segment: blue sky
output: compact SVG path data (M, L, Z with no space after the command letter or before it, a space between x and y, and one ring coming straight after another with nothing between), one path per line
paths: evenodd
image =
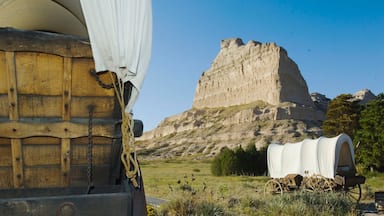
M366 87L376 94L384 91L384 1L378 0L357 1L353 0L315 1L307 0L295 0L291 1L273 0L153 0L153 43L151 60L141 93L133 109L134 117L143 121L145 131L155 128L164 118L180 113L191 108L196 86L200 75L209 68L220 49L220 43L222 39L238 37L243 39L244 43L253 40L263 42L274 42L288 51L288 56L297 63L302 74L307 83L310 92L319 92L331 98L343 93L353 93Z

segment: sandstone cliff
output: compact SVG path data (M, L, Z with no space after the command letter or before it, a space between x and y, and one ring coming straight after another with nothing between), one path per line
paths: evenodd
M245 45L240 38L224 40L221 43L221 49L211 66L211 68L203 73L197 85L193 105L194 108L203 108L226 107L251 103L258 100L263 101L272 105L277 105L283 102L292 102L301 106L314 107L305 81L301 75L297 65L288 56L286 51L282 48L273 43L262 44L255 41L250 41Z
M288 56L286 51L273 43L264 44L253 41L243 44L241 38L222 40L220 51L209 69L203 73L198 82L192 108L180 114L166 118L153 130L145 133L141 138L137 139L137 146L140 154L147 157L166 157L195 155L204 157L213 155L224 146L235 147L240 145L244 147L249 144L254 144L259 148L273 141L280 142L291 142L300 140L308 137L312 138L321 135L320 125L325 116L326 107L329 99L320 94L310 95L305 81L301 75L297 66Z

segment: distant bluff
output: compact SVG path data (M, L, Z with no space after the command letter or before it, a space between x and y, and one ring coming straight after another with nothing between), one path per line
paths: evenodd
M214 155L223 147L234 148L240 146L245 147L250 144L261 147L273 142L293 142L307 138L312 138L320 136L322 132L320 127L324 119L329 99L319 93L309 94L307 85L295 62L288 57L287 51L273 43L260 43L252 40L245 44L238 38L221 40L221 49L208 70L203 72L197 84L192 108L181 113L164 119L155 129L147 132L136 141L138 152L142 157L153 158L166 158L178 156L208 157Z
M277 105L283 102L292 102L301 106L314 107L314 104L308 92L308 87L295 62L290 59L286 51L274 43L267 43L263 44L252 40L245 44L238 38L221 40L221 49L210 68L202 74L197 85L193 105L194 108L204 108L227 107L235 105L249 104L259 100L272 105Z

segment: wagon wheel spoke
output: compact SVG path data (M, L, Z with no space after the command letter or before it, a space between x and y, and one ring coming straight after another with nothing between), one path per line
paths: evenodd
M306 178L303 182L304 189L310 192L326 192L333 191L334 186L334 182L320 175L313 175L315 176L306 177Z
M333 182L331 179L328 179L324 177L323 177L321 185L321 188L323 192L332 192L335 186L334 180Z
M360 201L362 192L361 193L361 188L360 184L359 184L355 185L356 186L346 188L345 192L347 197L353 201L358 203Z
M282 194L283 193L283 189L281 185L277 180L273 179L272 179L268 181L267 181L264 187L264 195L278 194Z

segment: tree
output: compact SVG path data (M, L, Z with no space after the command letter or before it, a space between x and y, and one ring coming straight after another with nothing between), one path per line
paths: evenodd
M362 164L364 168L372 168L377 170L381 172L384 172L384 110L384 93L380 93L375 100L369 102L361 113L360 122L360 128L357 132L355 137L354 142L359 144L356 150L356 158L358 163Z
M359 126L359 119L361 107L358 103L359 101L355 100L351 94L341 94L329 102L329 103L326 115L326 119L323 123L322 127L325 136L336 136L341 133L345 133L349 135L353 139L355 133Z
M214 159L212 162L211 167L211 171L213 175L218 176L225 176L229 175L237 173L236 172L236 167L238 163L238 159L236 156L234 151L226 147L224 147L220 152Z
M266 147L258 151L255 146L255 144L250 144L245 150L240 146L233 150L226 147L222 149L218 155L213 159L211 166L211 170L212 174L216 176L237 175L260 175L264 174L267 168L266 155Z

